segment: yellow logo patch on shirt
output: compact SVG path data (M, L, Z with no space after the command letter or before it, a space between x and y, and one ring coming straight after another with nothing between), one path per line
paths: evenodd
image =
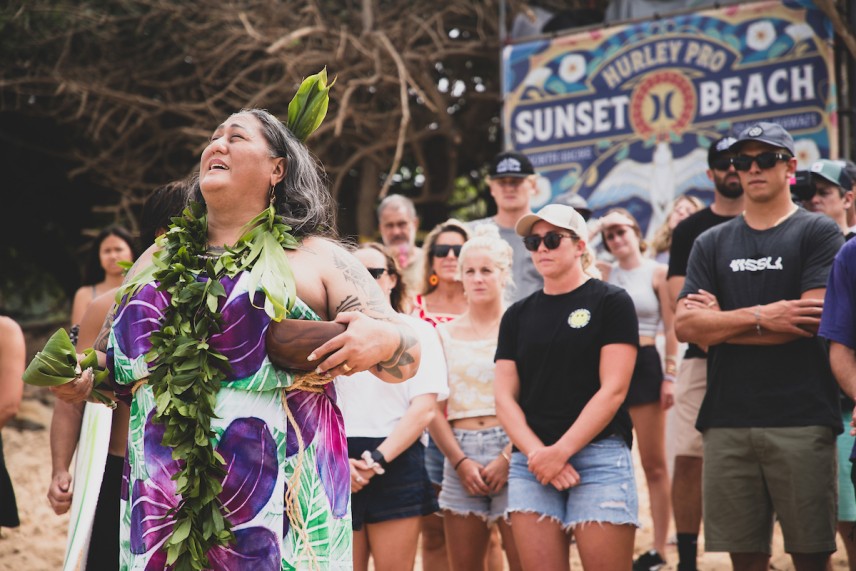
M573 328L577 329L585 327L590 321L591 317L591 313L586 309L577 309L571 313L568 319L568 324Z

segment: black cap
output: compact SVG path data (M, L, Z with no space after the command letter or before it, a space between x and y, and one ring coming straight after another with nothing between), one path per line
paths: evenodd
M522 178L536 174L534 168L529 160L524 154L513 151L506 151L498 154L492 161L489 172L489 176L497 178L502 177L514 177Z
M736 139L730 136L725 136L718 139L711 144L708 150L707 160L709 168L713 168L713 163L718 157L724 153L729 152L729 148L736 142Z
M746 141L758 141L768 144L772 146L786 149L792 156L795 155L795 148L793 138L788 131L778 124L770 122L758 122L749 126L740 132L735 143L731 146L735 150Z

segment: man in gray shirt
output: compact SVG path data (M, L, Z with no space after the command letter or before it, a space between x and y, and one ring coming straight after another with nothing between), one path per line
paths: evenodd
M536 190L535 182L536 178L535 170L527 157L520 152L506 151L498 154L492 162L487 180L491 194L497 205L496 216L470 221L470 227L473 231L481 224L491 224L498 228L500 236L511 245L513 250L512 273L512 282L506 292L506 297L509 302L515 302L528 296L543 287L543 280L536 270L529 254L526 250L521 239L515 232L514 228L516 223L523 215L531 213L530 201Z

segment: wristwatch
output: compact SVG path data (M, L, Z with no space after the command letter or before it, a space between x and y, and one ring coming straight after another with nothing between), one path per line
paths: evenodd
M373 461L380 465L384 469L388 468L389 464L386 460L382 452L381 453L378 449L374 449L370 454Z

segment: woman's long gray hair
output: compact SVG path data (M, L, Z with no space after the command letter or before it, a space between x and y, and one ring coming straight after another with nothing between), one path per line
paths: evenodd
M271 156L286 158L286 175L274 188L274 205L277 212L292 229L291 234L298 239L307 236L324 236L337 239L336 221L335 217L337 209L335 203L326 186L323 168L302 142L298 140L284 124L267 110L253 108L243 109L239 112L253 115L260 121L263 133L271 151ZM197 183L195 191L197 201L204 203Z

